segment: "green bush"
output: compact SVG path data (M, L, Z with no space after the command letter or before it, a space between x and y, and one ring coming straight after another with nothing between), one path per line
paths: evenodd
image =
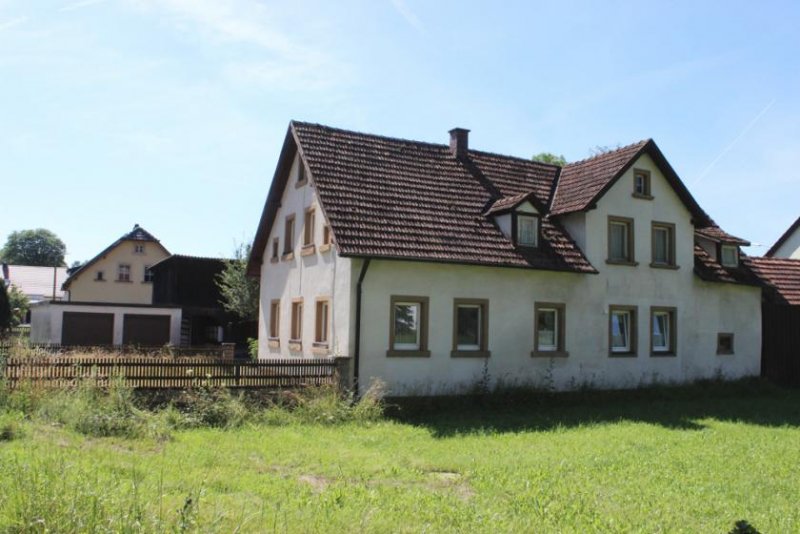
M13 440L21 437L23 433L22 428L22 424L24 416L18 412L0 412L0 442Z
M229 389L204 385L183 391L176 401L176 408L183 418L178 418L178 414L172 413L169 419L176 424L176 428L185 427L200 427L205 426L217 428L233 428L241 426L251 418L252 410L245 402L243 396L231 394Z

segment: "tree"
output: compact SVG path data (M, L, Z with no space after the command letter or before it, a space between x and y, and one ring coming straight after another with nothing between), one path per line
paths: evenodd
M4 336L7 331L12 327L12 313L6 287L4 281L0 281L0 338Z
M3 262L11 264L37 266L48 266L52 267L63 266L66 247L63 241L51 231L40 228L40 229L16 231L10 234L5 245L0 252L0 256Z
M251 249L251 244L240 244L235 248L234 259L227 261L223 271L217 275L216 283L222 295L221 303L226 310L234 314L243 320L257 320L259 308L260 288L258 279L246 276L247 264Z
M30 307L30 302L27 296L15 286L11 285L8 289L7 294L12 317L11 324L12 327L16 326L24 322L24 320Z
M567 165L567 162L563 155L556 155L552 153L546 152L542 152L533 156L531 160L543 163L561 166Z

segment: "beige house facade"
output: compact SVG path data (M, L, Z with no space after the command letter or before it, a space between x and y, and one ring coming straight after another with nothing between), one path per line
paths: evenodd
M124 235L72 274L64 283L63 288L67 293L67 301L87 303L129 304L152 304L152 275L149 268L170 255L166 248L150 233L137 225L132 230Z
M739 247L748 243L721 230L699 207L653 142L649 140L561 168L469 149L466 130L452 130L450 146L386 138L303 123L291 123L250 258L249 273L260 277L259 357L351 357L353 377L362 392L374 378L386 382L391 395L457 394L483 387L523 385L564 390L582 387L627 388L654 383L680 383L706 378L737 378L759 374L761 339L761 287L741 257Z

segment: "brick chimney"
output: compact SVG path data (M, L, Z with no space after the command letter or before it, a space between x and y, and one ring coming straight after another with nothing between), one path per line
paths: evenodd
M468 154L468 139L470 130L462 128L454 128L449 131L450 135L450 150L452 155L457 158L466 157Z

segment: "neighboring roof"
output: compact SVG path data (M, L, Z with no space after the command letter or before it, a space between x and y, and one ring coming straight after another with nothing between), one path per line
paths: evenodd
M732 283L757 286L762 285L761 280L752 271L749 266L747 257L741 254L740 266L736 268L723 267L720 263L715 260L699 245L694 245L694 271L701 279L711 282Z
M779 237L779 238L766 253L766 257L772 257L785 242L792 236L794 232L800 229L800 217Z
M499 198L484 212L484 215L496 215L513 210L525 201L530 200L533 195L531 192L524 192L516 195Z
M382 258L570 271L589 273L596 272L560 225L546 217L542 219L542 242L540 248L524 251L517 248L484 213L488 206L507 194L531 193L548 194L559 168L522 159L471 151L466 159L454 158L448 146L397 139L342 130L314 124L292 122L256 236L248 270L256 276L296 148L297 144L320 197L322 208L330 224L338 251L342 256ZM546 198L534 201L546 206Z
M750 242L741 238L731 235L724 231L715 224L712 224L704 228L696 228L695 233L712 241L717 242L734 245L747 246L751 244Z
M771 258L767 257L760 258L754 257L748 259L753 271L767 284L774 288L779 300L786 304L795 305L800 305L800 260L796 259Z
M23 293L30 299L42 298L49 299L60 299L64 298L64 293L61 287L67 277L67 271L66 267L51 267L8 265L8 281ZM0 279L4 278L2 272L0 272Z
M194 256L178 254L173 254L150 266L151 270L158 268L166 264L178 261L190 263L215 263L224 264L231 259Z
M122 236L106 248L96 256L71 273L64 283L62 287L66 290L71 282L79 276L91 266L101 259L122 243L126 241L130 241L153 242L158 244L165 252L169 253L165 247L151 234L137 224L135 224L132 230Z

